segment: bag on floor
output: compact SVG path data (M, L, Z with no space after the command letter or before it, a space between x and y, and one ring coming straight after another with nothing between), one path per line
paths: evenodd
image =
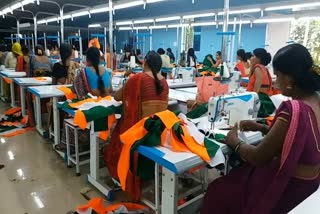
M221 82L214 80L214 77L212 76L205 76L201 77L197 77L196 79L196 82L198 90L197 96L196 98L197 102L203 103L207 103L209 101L210 97L226 94L228 93L229 86L227 85L229 84L222 84Z

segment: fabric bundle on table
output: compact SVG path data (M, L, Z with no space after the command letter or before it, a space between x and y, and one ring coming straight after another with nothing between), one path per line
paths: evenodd
M169 148L176 152L190 152L199 156L213 167L225 162L220 146L216 143L205 138L203 134L199 132L195 125L191 122L187 120L186 116L182 114L177 115L173 112L166 110L167 111L160 112L150 117L145 118L141 120L127 131L120 136L123 146L118 165L118 173L121 185L123 190L126 190L126 187L133 184L127 184L127 176L136 176L142 179L150 178L153 174L154 163L141 155L137 157L135 150L141 145L153 147L156 146L161 146Z

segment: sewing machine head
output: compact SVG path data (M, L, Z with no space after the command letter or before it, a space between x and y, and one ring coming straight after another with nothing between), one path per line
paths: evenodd
M195 68L191 67L178 67L173 69L173 76L175 79L180 78L180 79L188 81L189 80L194 80L195 74Z
M244 120L248 120L252 119L257 118L258 111L260 106L260 101L257 93L253 92L246 92L242 93L237 93L215 97L211 97L208 103L208 118L209 122L213 123L218 122L226 123L226 125L233 125L237 122Z

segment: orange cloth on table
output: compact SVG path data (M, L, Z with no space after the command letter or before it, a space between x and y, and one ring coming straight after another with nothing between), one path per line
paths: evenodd
M5 77L3 77L4 81L9 84L10 84L14 81L12 79Z
M181 135L183 141L181 142L173 133L172 127L178 122L184 123L172 112L168 110L154 114L159 117L166 127L161 135L161 145L164 146L166 138L168 131L170 132L170 144L173 152L186 152L190 151L200 156L203 160L208 161L210 160L209 154L204 146L197 143L184 126L184 124L180 124L183 131L183 135ZM123 145L117 168L118 176L123 190L126 190L128 172L130 168L130 154L131 148L135 142L143 138L147 133L147 131L144 127L145 122L150 117L146 117L141 120L129 129L124 133L119 136Z
M262 83L259 93L260 92L264 93L270 96L273 95L272 86L272 78L267 68L264 66L260 64L256 65L255 64L254 70L257 68L258 68L261 70L262 76ZM246 90L251 92L254 91L254 86L256 81L256 77L255 72L252 72L254 73L250 76L248 86ZM262 86L268 86L268 88L264 87L264 89Z
M60 90L65 94L65 96L68 100L72 100L77 98L77 95L74 93L73 92L70 88L63 86L58 87L56 88Z
M48 78L40 77L35 77L33 78L39 81L46 81L47 79Z

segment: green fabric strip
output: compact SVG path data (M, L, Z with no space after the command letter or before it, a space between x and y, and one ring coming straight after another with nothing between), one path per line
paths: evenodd
M204 104L203 104L199 106L195 109L186 114L187 117L191 119L193 119L198 118L207 113L208 109L208 104L206 103Z
M269 96L267 94L263 93L259 92L261 93L258 93L259 98L261 103L260 108L258 112L258 117L265 118L263 117L267 117L274 113L275 109L275 107Z
M204 140L204 146L206 147L209 157L212 157L210 158L214 157L218 150L219 150L220 146L214 142L206 138Z

